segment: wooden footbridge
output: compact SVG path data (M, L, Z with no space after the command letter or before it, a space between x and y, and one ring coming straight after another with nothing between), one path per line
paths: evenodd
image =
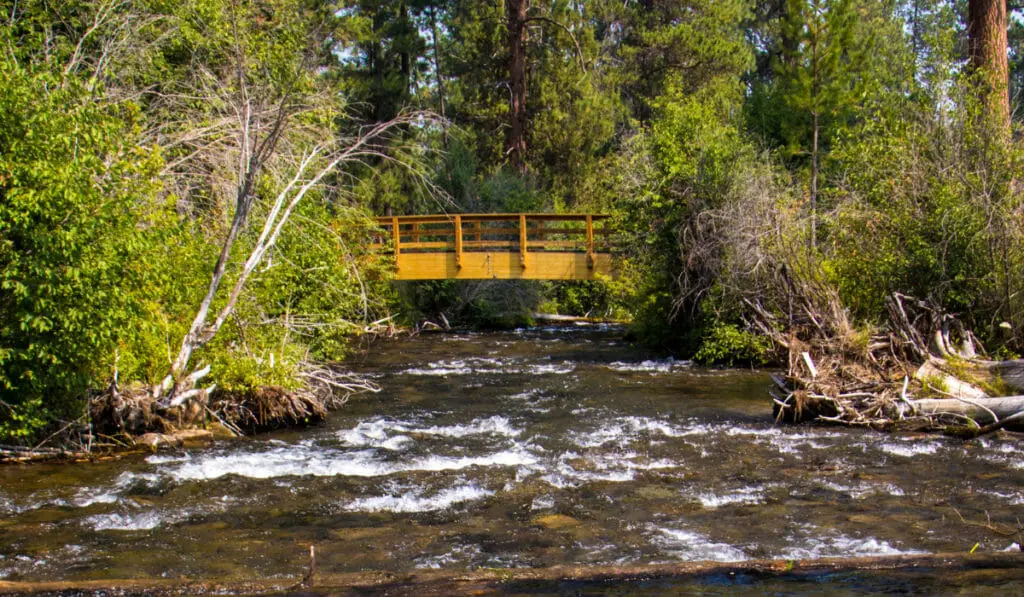
M612 240L609 216L586 214L456 214L379 217L377 223L390 237L390 244L383 239L373 248L393 251L399 280L479 279L590 280L612 275Z

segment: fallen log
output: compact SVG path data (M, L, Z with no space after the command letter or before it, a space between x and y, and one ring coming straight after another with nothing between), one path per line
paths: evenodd
M926 388L942 392L952 398L969 399L977 399L990 397L988 393L976 384L962 379L964 373L953 374L949 371L950 367L948 361L932 357L921 365L915 374L915 378Z
M1006 385L1011 387L1020 392L1024 392L1024 359L1012 360L993 362L989 370L996 373Z
M973 360L967 362L968 369L976 374L987 383L1001 385L1015 392L1024 392L1024 360L1016 360L997 361Z
M921 399L910 401L916 415L952 415L971 419L980 425L994 423L1013 416L1024 411L1024 396L1008 396L1002 397Z

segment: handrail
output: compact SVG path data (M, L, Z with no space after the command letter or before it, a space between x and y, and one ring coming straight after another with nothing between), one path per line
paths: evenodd
M580 258L579 264L589 280L595 275L607 271L612 247L611 215L602 214L503 213L499 214L445 214L377 217L377 223L384 233L391 236L390 246L386 245L382 235L371 249L393 251L400 274L406 266L437 268L443 266L430 255L448 254L454 269L445 276L479 276L481 267L493 272L495 260L518 255L518 270L503 269L506 275L519 277L564 275L552 272L552 268L572 268L573 259ZM472 263L464 272L464 255L470 255ZM531 264L535 258L542 271L535 270ZM595 269L600 254L601 268ZM412 263L432 265L412 266Z

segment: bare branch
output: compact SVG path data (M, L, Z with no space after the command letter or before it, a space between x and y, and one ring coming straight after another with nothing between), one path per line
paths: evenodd
M584 54L580 45L576 37L570 29L565 25L555 20L545 16L531 16L523 20L524 25L530 22L538 21L554 25L560 28L569 36L575 47L582 71L586 73L587 71Z

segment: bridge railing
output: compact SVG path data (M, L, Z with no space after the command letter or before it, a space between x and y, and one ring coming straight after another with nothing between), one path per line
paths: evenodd
M498 251L519 253L521 266L526 267L528 253L552 252L586 253L588 264L593 264L598 254L610 253L613 247L613 234L610 216L589 214L456 214L450 215L394 216L379 217L376 222L390 239L390 244L382 239L371 247L380 250L390 248L396 257L411 253L455 253L456 265L461 267L463 253Z

